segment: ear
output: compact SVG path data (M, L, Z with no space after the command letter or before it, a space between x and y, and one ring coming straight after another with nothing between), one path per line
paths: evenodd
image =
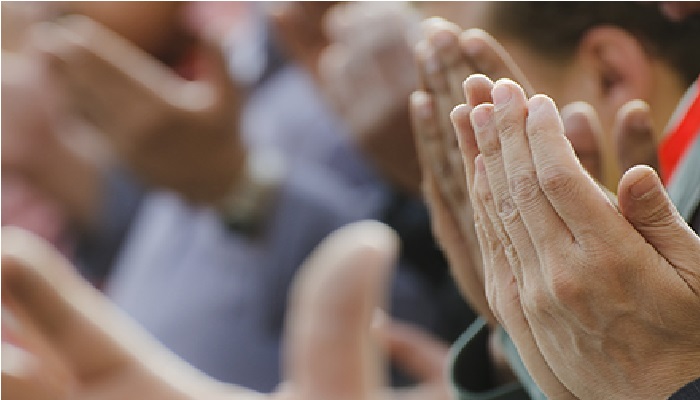
M633 99L648 99L651 94L653 84L652 79L652 62L640 41L634 36L625 30L610 26L600 26L589 29L581 40L578 50L579 59L592 75L596 83L599 100L611 110L617 110L624 104Z

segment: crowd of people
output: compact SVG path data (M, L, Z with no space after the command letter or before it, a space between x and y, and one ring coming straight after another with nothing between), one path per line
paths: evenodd
M10 399L324 399L464 400L469 399L700 399L700 15L696 2L55 2L2 3L2 394Z

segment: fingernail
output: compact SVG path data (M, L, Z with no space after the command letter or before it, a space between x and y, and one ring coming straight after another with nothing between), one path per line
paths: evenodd
M503 84L496 84L492 91L492 96L494 103L496 107L507 105L509 101L510 101L512 97L512 93L510 89L507 85Z
M656 180L653 173L648 173L636 182L630 187L630 193L633 199L638 200L644 200L657 193L660 189L658 184L658 180Z
M491 113L485 108L481 107L477 107L473 109L470 115L471 121L475 128L482 128L486 126L490 122L491 118Z

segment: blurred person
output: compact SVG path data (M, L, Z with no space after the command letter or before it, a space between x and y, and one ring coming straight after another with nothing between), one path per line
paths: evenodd
M295 270L313 246L330 231L347 222L383 212L387 190L376 184L375 175L359 162L361 174L345 176L310 163L290 163L285 175L279 175L280 164L256 154L267 149L255 140L261 126L230 127L230 135L245 134L243 140L227 144L224 125L236 123L235 114L223 124L224 110L231 106L222 62L211 53L210 68L201 68L194 81L182 81L98 25L87 20L71 18L55 29L44 47L57 71L67 84L84 115L104 129L117 150L137 174L147 176L146 183L175 189L176 193L149 194L143 200L120 247L116 262L104 280L105 292L171 349L213 376L269 392L279 380L279 345L288 285ZM441 287L452 285L444 272L427 276L405 267L394 282L393 315L432 329L447 337L455 337L464 325L462 318L439 317L431 300L435 296L458 298L454 289L442 292ZM182 150L197 158L204 146L187 146L190 140L201 140L233 158L229 145L247 141L241 184L233 183L233 204L222 204L215 194L201 186L219 189L223 186L213 183L216 176L229 176L234 163L187 163L175 156ZM210 80L219 80L217 101L212 107L194 110L168 99L167 93L178 93L178 87L194 101ZM328 159L355 163L362 159L346 148L347 140L332 141L336 153L321 153ZM216 119L216 131L202 136L195 130L211 117ZM111 107L116 98L118 104L138 104L152 111L145 121L138 108ZM244 211L241 225L239 200L250 203L252 193L253 217ZM273 186L272 203L255 194L258 189ZM156 154L148 143L167 142L170 135L178 136ZM268 119L274 119L275 104L262 103ZM294 127L283 119L277 135L287 134ZM303 152L291 156L301 159L314 148L302 148ZM175 118L179 132L167 131ZM211 181L196 181L197 174L205 174ZM192 170L184 177L176 173L186 167ZM208 167L222 168L223 174L213 173ZM455 312L464 313L465 306L457 304ZM128 118L119 118L120 113L135 112ZM111 82L107 87L88 83ZM249 364L238 363L239 359L250 359ZM412 254L421 254L409 243ZM308 126L298 124L298 129L309 130ZM263 175L256 177L263 162ZM264 77L274 83L275 75ZM227 157L211 157L211 162ZM273 167L271 182L268 169Z
M304 15L303 10L311 5L290 3L274 13L280 35L296 46L290 50L298 63L307 68L319 91L332 107L330 112L337 114L346 137L350 138L352 147L359 149L365 161L382 179L389 195L377 217L397 230L404 244L399 280L403 269L408 270L420 280L429 283L427 289L440 297L426 304L450 311L443 315L437 314L433 320L444 327L437 331L442 339L452 342L459 327L451 322L469 314L446 273L445 262L440 254L436 253L424 204L417 195L420 176L409 124L407 96L416 84L416 72L412 65L409 44L415 39L417 16L416 11L402 3L383 4L350 3L338 5L327 10L322 23ZM327 142L328 138L316 138L313 131L303 138L287 138L295 144ZM356 178L361 169L352 164L340 164L342 175ZM407 304L395 296L397 316L415 314ZM336 151L334 157L324 163L334 169L339 165ZM403 298L412 298L407 286ZM308 67L312 59L316 59L316 66ZM307 46L298 45L306 40Z

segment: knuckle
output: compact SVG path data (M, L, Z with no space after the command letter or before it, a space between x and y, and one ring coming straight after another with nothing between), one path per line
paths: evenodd
M580 303L586 292L586 285L574 274L566 272L558 272L551 277L548 281L549 291L558 304L565 306L574 306Z
M525 171L516 173L508 178L509 191L516 204L530 204L537 196L540 189L537 177L534 171Z
M572 172L566 170L561 168L551 168L545 170L538 176L540 185L543 191L548 195L553 196L558 198L570 196L575 191L576 181Z
M522 124L520 124L509 115L505 115L498 118L498 132L500 137L506 139L515 136L523 134L523 129Z
M539 314L551 309L552 299L550 292L545 288L544 288L539 285L529 285L522 296L521 302L524 308L531 314Z

